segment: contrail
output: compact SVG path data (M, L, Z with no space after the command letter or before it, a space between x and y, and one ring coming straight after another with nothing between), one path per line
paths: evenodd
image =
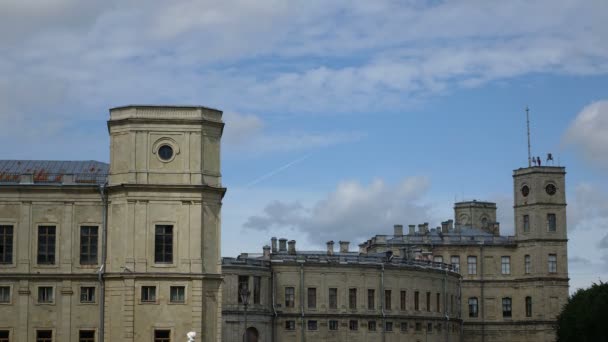
M256 179L249 183L244 187L249 188L275 175L281 172L294 165L303 161L311 156L310 154L309 154L290 162L264 175Z

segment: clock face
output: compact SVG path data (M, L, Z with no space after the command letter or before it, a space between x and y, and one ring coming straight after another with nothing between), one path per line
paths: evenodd
M548 184L545 188L547 194L551 195L551 196L555 194L556 192L556 186L553 184Z
M528 186L526 185L525 185L521 188L521 192L524 197L527 197L529 194L530 190Z

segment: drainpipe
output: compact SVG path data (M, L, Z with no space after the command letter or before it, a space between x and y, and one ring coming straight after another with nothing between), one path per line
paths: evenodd
M301 322L302 326L301 331L301 342L305 342L305 323L304 302L304 265L303 261L300 265L300 276L301 298L300 302L301 310Z
M383 262L381 265L381 288L380 292L381 298L381 302L382 324L382 341L385 342L386 340L386 321L385 304L385 300L384 279L384 273L385 269L384 264Z
M276 306L276 292L275 279L275 275L274 271L271 270L271 279L272 303L273 315L272 320L271 341L273 342L275 341L276 327L275 327L277 315ZM272 263L271 266L272 268Z
M449 342L449 314L447 302L447 280L448 270L446 266L443 281L443 299L444 305L443 305L445 316L446 323L445 328L445 338L446 342Z
M99 305L99 326L98 330L99 334L99 341L104 342L105 329L105 283L104 278L107 253L107 220L108 204L106 183L99 186L100 195L102 200L102 221L101 244L101 265L98 271L98 280L100 284Z
M481 283L481 296L482 326L482 342L485 342L485 308L484 287L484 242L480 245L481 265L480 263L481 279L480 277Z

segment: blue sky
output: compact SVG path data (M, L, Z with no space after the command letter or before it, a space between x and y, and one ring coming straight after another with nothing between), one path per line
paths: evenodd
M108 161L107 108L134 103L203 105L223 109L226 123L222 154L224 183L228 188L223 214L223 255L234 255L242 251L260 251L272 235L298 240L298 248L321 248L325 240L350 240L354 245L375 234L390 233L393 223L415 224L427 221L433 225L451 217L453 200L474 199L497 201L502 232L512 232L512 170L527 165L524 106L531 107L532 152L542 158L550 151L567 168L570 268L573 288L608 279L608 50L608 25L605 20L608 4L604 1L372 1L145 1L84 2L73 0L57 0L52 2L2 1L0 7L0 142L4 147L0 159L92 159Z

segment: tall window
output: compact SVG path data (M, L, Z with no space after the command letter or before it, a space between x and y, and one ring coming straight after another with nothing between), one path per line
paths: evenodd
M154 333L154 342L169 342L172 340L170 339L171 331L169 330L155 330Z
M468 272L469 275L476 275L477 273L477 257L475 256L468 256L467 260Z
M308 320L307 322L307 326L308 330L314 331L318 330L318 324L316 320Z
M472 297L468 299L469 315L469 317L478 317L478 300L476 297Z
M352 288L350 289L349 290L349 308L354 310L357 306L357 290L356 288Z
M52 342L53 340L52 331L50 330L39 330L37 331L36 332L36 342Z
M525 255L524 259L525 269L525 274L530 274L531 272L531 259L530 255Z
M92 287L89 286L85 287L81 287L80 290L80 302L83 303L95 303L95 287Z
M260 304L261 302L261 277L259 276L254 276L253 279L253 288L254 286L253 293L253 300L254 304Z
M173 225L155 225L155 263L173 263Z
M418 311L419 311L419 291L415 291L414 295L415 299L414 297L415 310Z
M56 226L38 226L38 246L37 263L43 265L51 265L55 264L55 255L56 233Z
M368 321L368 331L376 331L376 321Z
M358 321L356 320L350 320L349 323L349 329L352 331L357 331L358 329Z
M338 330L338 320L330 320L329 323L329 330L334 331Z
M307 307L310 309L315 309L316 307L316 288L308 288L307 291Z
M408 330L408 323L406 322L401 322L400 326L400 330L403 332L407 332Z
M404 311L406 310L407 298L407 292L403 290L401 291L400 292L400 308L403 312Z
M549 273L557 273L557 258L556 254L549 254L548 257L548 269Z
M241 294L243 291L247 291L249 288L249 276L240 276L242 275L238 276L238 291L237 295L239 304L243 304Z
M156 302L156 286L142 286L141 289L141 302L148 303L152 303Z
M532 299L530 296L526 296L528 297L525 297L525 303L526 313L526 317L532 317Z
M285 307L290 308L296 307L295 306L295 288L293 287L285 287Z
M455 272L459 272L460 270L460 257L458 256L451 256L451 263L452 267Z
M9 286L0 286L0 303L10 303L11 299L11 287Z
M337 292L337 288L329 288L329 308L332 309L337 309L337 299L338 297Z
M0 330L0 342L10 342L10 332L7 330Z
M185 303L185 286L170 286L170 303Z
M392 309L391 298L391 290L385 290L385 308L386 310L390 310Z
M13 226L5 225L0 225L0 264L12 264L13 248Z
M393 331L393 322L389 322L391 321L385 323L385 331L389 332Z
M427 323L427 332L431 333L433 329L433 327L432 323L428 322L430 323Z
M47 286L41 286L39 287L38 288L38 297L37 299L38 303L48 304L52 304L54 301L54 291L53 287Z
M375 290L373 289L368 289L368 309L370 310L374 310L375 308Z
M556 216L554 213L551 213L547 214L547 228L549 232L555 232L556 230Z
M441 312L441 297L440 293L436 293L436 308L437 312Z
M98 263L97 257L98 243L98 226L82 226L80 229L80 265L94 265Z
M427 292L426 295L426 307L427 311L431 311L431 292Z
M503 275L509 275L510 273L510 257L508 256L502 256L501 259L501 271Z
M512 315L512 301L510 297L504 297L506 298L502 298L502 305L503 317L511 317Z
M529 232L530 230L530 224L529 215L525 214L527 215L523 215L523 231L525 232Z
M80 330L79 333L79 342L94 342L95 340L95 331L93 330Z

